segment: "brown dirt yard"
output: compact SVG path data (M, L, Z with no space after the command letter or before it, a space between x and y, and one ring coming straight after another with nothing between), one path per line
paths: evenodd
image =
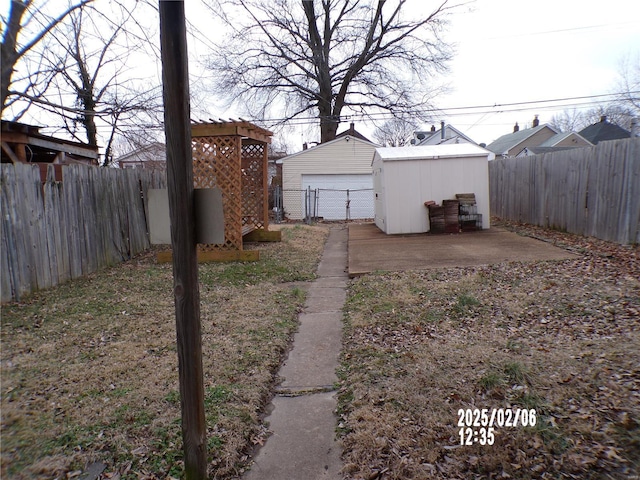
M345 309L345 334L340 375L339 428L344 448L345 472L350 479L640 479L640 263L638 246L629 247L530 226L497 222L503 227L566 249L578 255L564 260L504 262L486 266L468 266L406 272L377 272L351 280ZM501 410L506 415L527 409L527 425L506 426L507 419L497 425ZM490 417L495 409L494 430L488 432Z
M628 479L640 475L640 265L638 249L524 225L501 224L519 234L538 238L578 254L570 259L368 274L350 281L345 312L344 343L340 369L338 434L344 447L345 477L354 480L395 479L597 478ZM170 265L157 265L152 252L128 262L1 307L2 478L75 478L88 462L98 460L108 464L102 479L169 479L182 475L182 462L175 334ZM260 262L202 265L200 271L207 420L211 478L238 479L249 461L252 448L263 443L269 431L261 416L297 324L297 314L304 302L306 282L312 280L327 233L327 227L285 227L281 244L262 244ZM536 425L495 428L493 445L460 445L458 410L502 409L513 412L518 408L536 411Z
M74 478L93 460L106 463L103 479L164 479L182 476L183 467L171 264L157 264L154 251L128 262L32 295L21 302L2 305L2 365L1 479L54 478ZM267 432L261 416L272 389L276 373L297 327L297 315L306 298L305 284L313 279L328 231L326 227L284 227L283 242L250 246L261 250L259 263L202 264L199 269L205 384L205 403L211 478L235 478L245 469L252 447L263 442Z

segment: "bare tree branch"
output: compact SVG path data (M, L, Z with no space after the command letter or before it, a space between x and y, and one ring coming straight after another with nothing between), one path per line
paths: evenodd
M373 135L376 141L383 146L392 147L398 147L408 145L411 136L416 127L416 125L410 121L402 118L395 118L388 121L376 128Z
M314 108L319 118L322 142L334 138L344 110L386 111L409 110L428 106L429 91L434 88L430 81L433 74L444 70L451 53L440 34L452 9L447 0L440 0L425 15L409 10L406 0L320 0L208 0L211 11L228 29L224 44L212 53L208 64L222 90L228 92L231 103L241 101L251 114L278 110L287 119Z
M18 38L23 29L23 17L26 12L33 4L33 0L11 0L8 18L3 37L1 47L0 70L2 111L4 112L16 63L37 45L46 36L58 26L69 14L78 9L82 8L94 0L83 0L70 6L57 16L49 20L43 25L42 29L34 34L34 36L23 45L19 45Z
M19 104L21 117L30 107L58 116L60 125L73 139L98 146L103 139L105 165L114 157L111 151L116 136L125 134L130 125L159 123L158 114L161 110L161 91L158 82L149 83L149 79L139 80L129 73L134 66L127 60L138 51L157 51L136 15L142 16L151 4L145 0L136 1L134 5L126 0L114 0L99 5L102 10L85 5L92 0L83 0L82 7L65 14L65 21L49 32L40 43L38 48L31 48L20 61L21 77L20 86L24 90L10 89L10 98L6 105L12 105L12 112ZM16 3L30 4L32 0L24 0ZM43 23L38 17L36 23Z

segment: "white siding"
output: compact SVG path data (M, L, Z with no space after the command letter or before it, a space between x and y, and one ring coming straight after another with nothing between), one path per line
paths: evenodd
M296 195L293 191L301 191L303 187L302 175L325 175L329 174L352 175L372 174L371 164L376 145L353 137L342 137L335 140L317 146L282 159L282 168L284 196L284 210L291 219L300 219L303 215L303 203L304 195Z
M489 200L488 163L487 155L443 158L421 158L384 160L378 153L374 162L374 171L380 171L378 180L374 174L375 195L377 195L376 208L376 225L388 234L423 233L429 231L428 212L424 205L425 201L432 200L439 204L446 199L455 199L456 193L475 193L478 210L482 215L483 228L489 228L490 221Z

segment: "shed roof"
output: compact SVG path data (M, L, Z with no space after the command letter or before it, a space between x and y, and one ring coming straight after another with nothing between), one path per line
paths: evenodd
M55 163L58 153L64 153L67 158L63 163L68 163L69 158L81 161L83 163L96 164L99 157L98 147L78 142L58 138L43 134L39 131L41 127L17 122L2 120L1 124L2 138L2 161L27 162L27 158L20 158L14 151L15 145L29 146L29 162Z
M384 147L376 149L376 154L384 161L399 161L404 160L435 159L452 158L475 157L489 157L491 152L474 144L464 143L459 144L453 144L431 145L400 147Z

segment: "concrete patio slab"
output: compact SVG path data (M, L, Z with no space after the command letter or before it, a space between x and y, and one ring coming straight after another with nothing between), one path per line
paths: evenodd
M351 224L349 228L348 261L349 276L354 277L376 271L396 271L417 270L433 268L485 265L514 261L560 260L570 258L576 258L574 254L545 242L497 228L474 232L467 232L456 234L438 234L387 235L373 224Z

